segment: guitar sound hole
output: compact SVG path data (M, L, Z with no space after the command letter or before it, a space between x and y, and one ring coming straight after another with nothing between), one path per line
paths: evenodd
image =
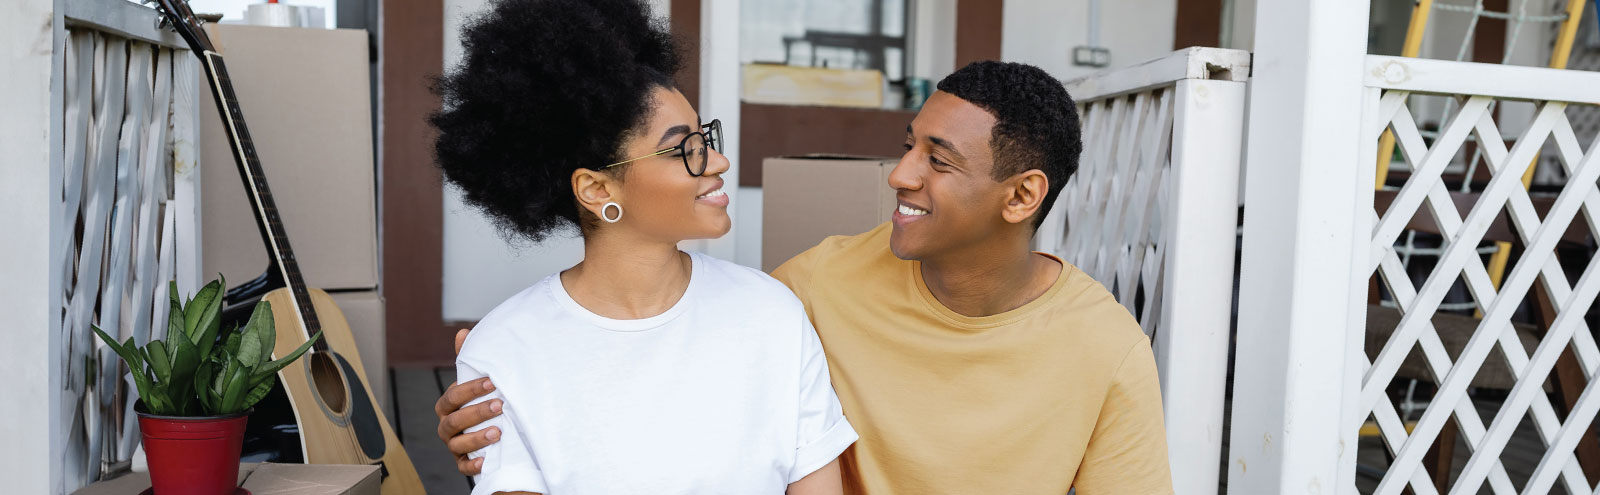
M311 352L307 357L311 359L311 372L316 390L325 405L336 414L343 415L348 407L346 403L347 395L337 366L327 352Z

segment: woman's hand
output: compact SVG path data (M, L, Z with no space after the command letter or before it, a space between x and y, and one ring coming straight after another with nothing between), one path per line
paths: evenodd
M455 456L458 469L463 475L472 476L480 474L482 466L482 459L470 459L468 454L497 442L501 432L495 426L469 434L462 434L465 430L501 414L502 404L500 400L492 400L464 408L462 406L489 393L494 387L489 378L485 377L463 383L453 383L436 402L435 411L439 419L437 434ZM469 330L461 328L455 336L454 346L456 354L460 352Z

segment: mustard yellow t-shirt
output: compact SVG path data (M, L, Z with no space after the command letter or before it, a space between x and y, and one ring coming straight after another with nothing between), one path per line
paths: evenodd
M1018 309L987 317L965 317L941 305L924 285L917 262L898 260L889 249L889 223L852 237L832 237L780 266L772 274L796 292L819 333L843 410L861 437L842 457L846 493L893 494L1064 494L1075 486L1079 495L1172 494L1158 377L1149 341L1130 314L1096 281L1066 262L1059 278L1044 295Z

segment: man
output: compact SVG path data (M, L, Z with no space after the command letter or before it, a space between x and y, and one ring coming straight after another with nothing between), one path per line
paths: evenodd
M1149 342L1131 316L1099 283L1057 257L1030 251L1031 237L1077 165L1081 146L1078 115L1062 84L1035 66L978 61L945 78L907 129L906 152L888 179L900 202L891 222L861 235L830 238L772 272L801 299L821 338L844 411L861 437L841 458L847 493L1064 493L1075 487L1078 494L1163 494L1172 492L1157 374ZM464 455L499 439L492 429L461 436L463 430L499 413L495 401L460 409L492 385L481 380L452 386L438 402L439 435L458 456L458 469L472 475L479 467Z

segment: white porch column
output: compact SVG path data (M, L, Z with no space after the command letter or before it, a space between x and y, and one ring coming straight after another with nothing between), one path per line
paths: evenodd
M725 182L724 189L730 197L729 216L736 219L741 207L738 193L740 134L740 99L742 72L740 58L740 0L697 0L701 2L700 61L700 90L698 112L707 123L713 118L722 120L724 139L722 153L728 157L732 167L721 177ZM733 230L719 239L682 242L683 248L696 250L727 261L736 261L737 233ZM739 221L733 221L735 231Z
M6 110L0 118L0 334L6 341L0 348L0 411L0 475L7 493L62 494L63 427L59 422L61 379L59 319L61 287L51 268L59 266L60 255L51 249L55 199L61 187L61 168L51 166L61 161L61 132L61 115L52 104L62 82L51 77L64 31L53 0L13 0L7 4L5 15L0 15L0 64L8 74L0 79L0 107Z
M1246 155L1245 214L1236 362L1228 465L1230 494L1353 493L1356 438L1338 434L1355 410L1360 370L1350 363L1349 352L1360 352L1359 333L1347 330L1364 322L1348 321L1351 298L1366 291L1350 265L1353 250L1368 234L1355 232L1359 189L1373 187L1358 175L1362 77L1369 11L1339 0L1309 0L1298 2L1263 1L1257 4Z

